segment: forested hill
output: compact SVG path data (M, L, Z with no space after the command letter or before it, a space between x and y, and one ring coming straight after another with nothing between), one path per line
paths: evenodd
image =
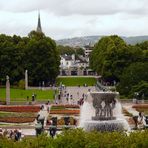
M93 45L101 38L104 36L85 36L83 37L78 37L66 39L57 40L57 42L56 40L57 44L61 45L65 45L66 47L66 45L71 46L81 46L81 47L85 45L88 45L90 43ZM121 38L125 41L126 41L127 44L132 44L132 45L143 42L144 41L148 40L148 36L138 36L128 37L122 36Z

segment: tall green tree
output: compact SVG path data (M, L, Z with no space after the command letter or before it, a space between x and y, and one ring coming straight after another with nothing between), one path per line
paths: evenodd
M50 83L48 82L53 83L59 72L59 66L60 62L59 53L56 47L56 43L51 38L43 36L45 35L41 33L31 32L29 35L29 39L30 39L27 45L26 56L26 69L28 69L29 75L29 79L31 84L34 85L38 85L43 81L46 83L44 84Z
M59 68L60 60L59 53L57 49L56 44L53 40L48 37L46 37L43 33L39 33L35 31L31 31L28 36L29 37L22 37L14 35L15 36L8 36L4 35L4 34L0 35L0 81L4 83L5 85L5 81L6 75L9 75L11 84L16 84L22 79L24 79L24 75L25 69L28 69L29 73L29 78L30 84L34 85L38 85L40 81L45 81L45 83L49 82L49 80L52 84L55 80L55 79L59 72Z
M137 89L138 82L141 86L140 82L141 84L141 80L142 81L148 82L148 62L143 63L141 62L136 62L138 63L134 63L127 67L124 71L121 77L119 87L118 85L118 90L119 90L121 94L126 96L130 95L132 88L134 91L133 87L134 89L135 85Z
M22 52L23 46L20 45L22 38L18 36L9 37L11 36L0 35L0 67L0 76L2 80L5 80L6 75L9 75L10 77L11 83L14 83L21 79L23 76L23 61L22 59L24 55L23 50Z
M120 77L122 73L125 70L123 69L132 63L132 62L136 61L140 61L142 58L143 53L139 47L125 45L127 44L119 37L115 35L113 36L104 37L95 45L94 49L91 54L90 59L90 64L91 68L97 72L99 74L106 80L112 82L115 80L116 81L120 81Z

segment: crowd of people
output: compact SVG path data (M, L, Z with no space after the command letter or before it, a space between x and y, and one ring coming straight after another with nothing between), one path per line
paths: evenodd
M0 136L3 136L14 140L17 141L21 140L22 136L22 132L21 129L17 129L11 130L13 129L7 130L9 129L4 129L0 128Z

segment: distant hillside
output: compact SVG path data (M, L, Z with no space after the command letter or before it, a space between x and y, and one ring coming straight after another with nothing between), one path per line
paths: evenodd
M56 41L58 45L71 46L81 46L81 47L85 45L88 45L90 42L92 46L93 45L104 36L85 36L83 37L77 37L73 38L65 39L58 40ZM129 44L133 45L137 43L140 43L144 41L148 40L148 36L140 36L130 37L126 37L122 36L124 37L120 37L124 39L127 44Z

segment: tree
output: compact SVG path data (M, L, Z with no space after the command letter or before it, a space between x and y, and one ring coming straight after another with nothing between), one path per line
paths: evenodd
M77 55L83 55L84 57L85 53L84 55L84 50L81 48L75 48L76 54Z
M116 81L120 81L120 77L125 68L133 62L137 61L141 61L143 53L139 47L125 45L127 44L119 37L115 35L114 36L104 37L95 45L94 49L91 54L90 59L90 64L91 68L97 72L99 74L107 81L113 82L114 80Z
M32 32L29 35L30 40L29 41L26 48L27 48L26 53L26 61L25 66L26 64L26 69L28 69L29 75L29 79L31 84L34 85L39 85L40 82L44 81L46 85L48 82L53 83L59 72L59 66L60 62L59 53L56 47L56 43L50 38L40 34ZM33 33L33 35L31 34Z
M131 90L133 93L134 87L134 86L138 85L138 82L140 85L141 81L143 81L148 82L148 69L147 71L148 67L148 62L143 63L141 62L136 62L138 63L134 63L127 67L123 73L120 80L120 85L119 83L118 89L123 96L123 94L127 96L131 93Z
M130 96L133 97L135 92L137 92L139 94L139 98L142 99L148 99L148 82L144 81L140 81L139 83L133 86L130 92Z
M24 79L24 75L25 69L28 69L29 73L29 78L31 85L36 85L40 84L37 82L41 81L45 81L45 83L49 82L54 82L55 79L59 72L59 68L60 60L59 53L56 47L56 43L51 39L47 37L42 33L39 33L35 31L31 31L29 34L29 37L25 37L15 36L17 35L12 36L0 35L0 76L1 82L2 80L4 85L5 83L5 79L6 75L9 75L11 84L17 84L20 80Z
M148 50L148 41L144 41L144 42L136 44L136 46L140 47L142 50Z
M11 83L14 83L21 79L23 77L22 72L23 74L23 61L22 59L24 55L22 51L24 46L20 46L20 44L19 43L23 40L19 37L17 36L9 37L11 36L0 35L0 67L0 73L1 79L5 80L6 75L9 75L10 77Z
M67 46L58 45L57 48L60 54L60 55L64 55L65 54L70 55L75 54L75 51L73 47Z

